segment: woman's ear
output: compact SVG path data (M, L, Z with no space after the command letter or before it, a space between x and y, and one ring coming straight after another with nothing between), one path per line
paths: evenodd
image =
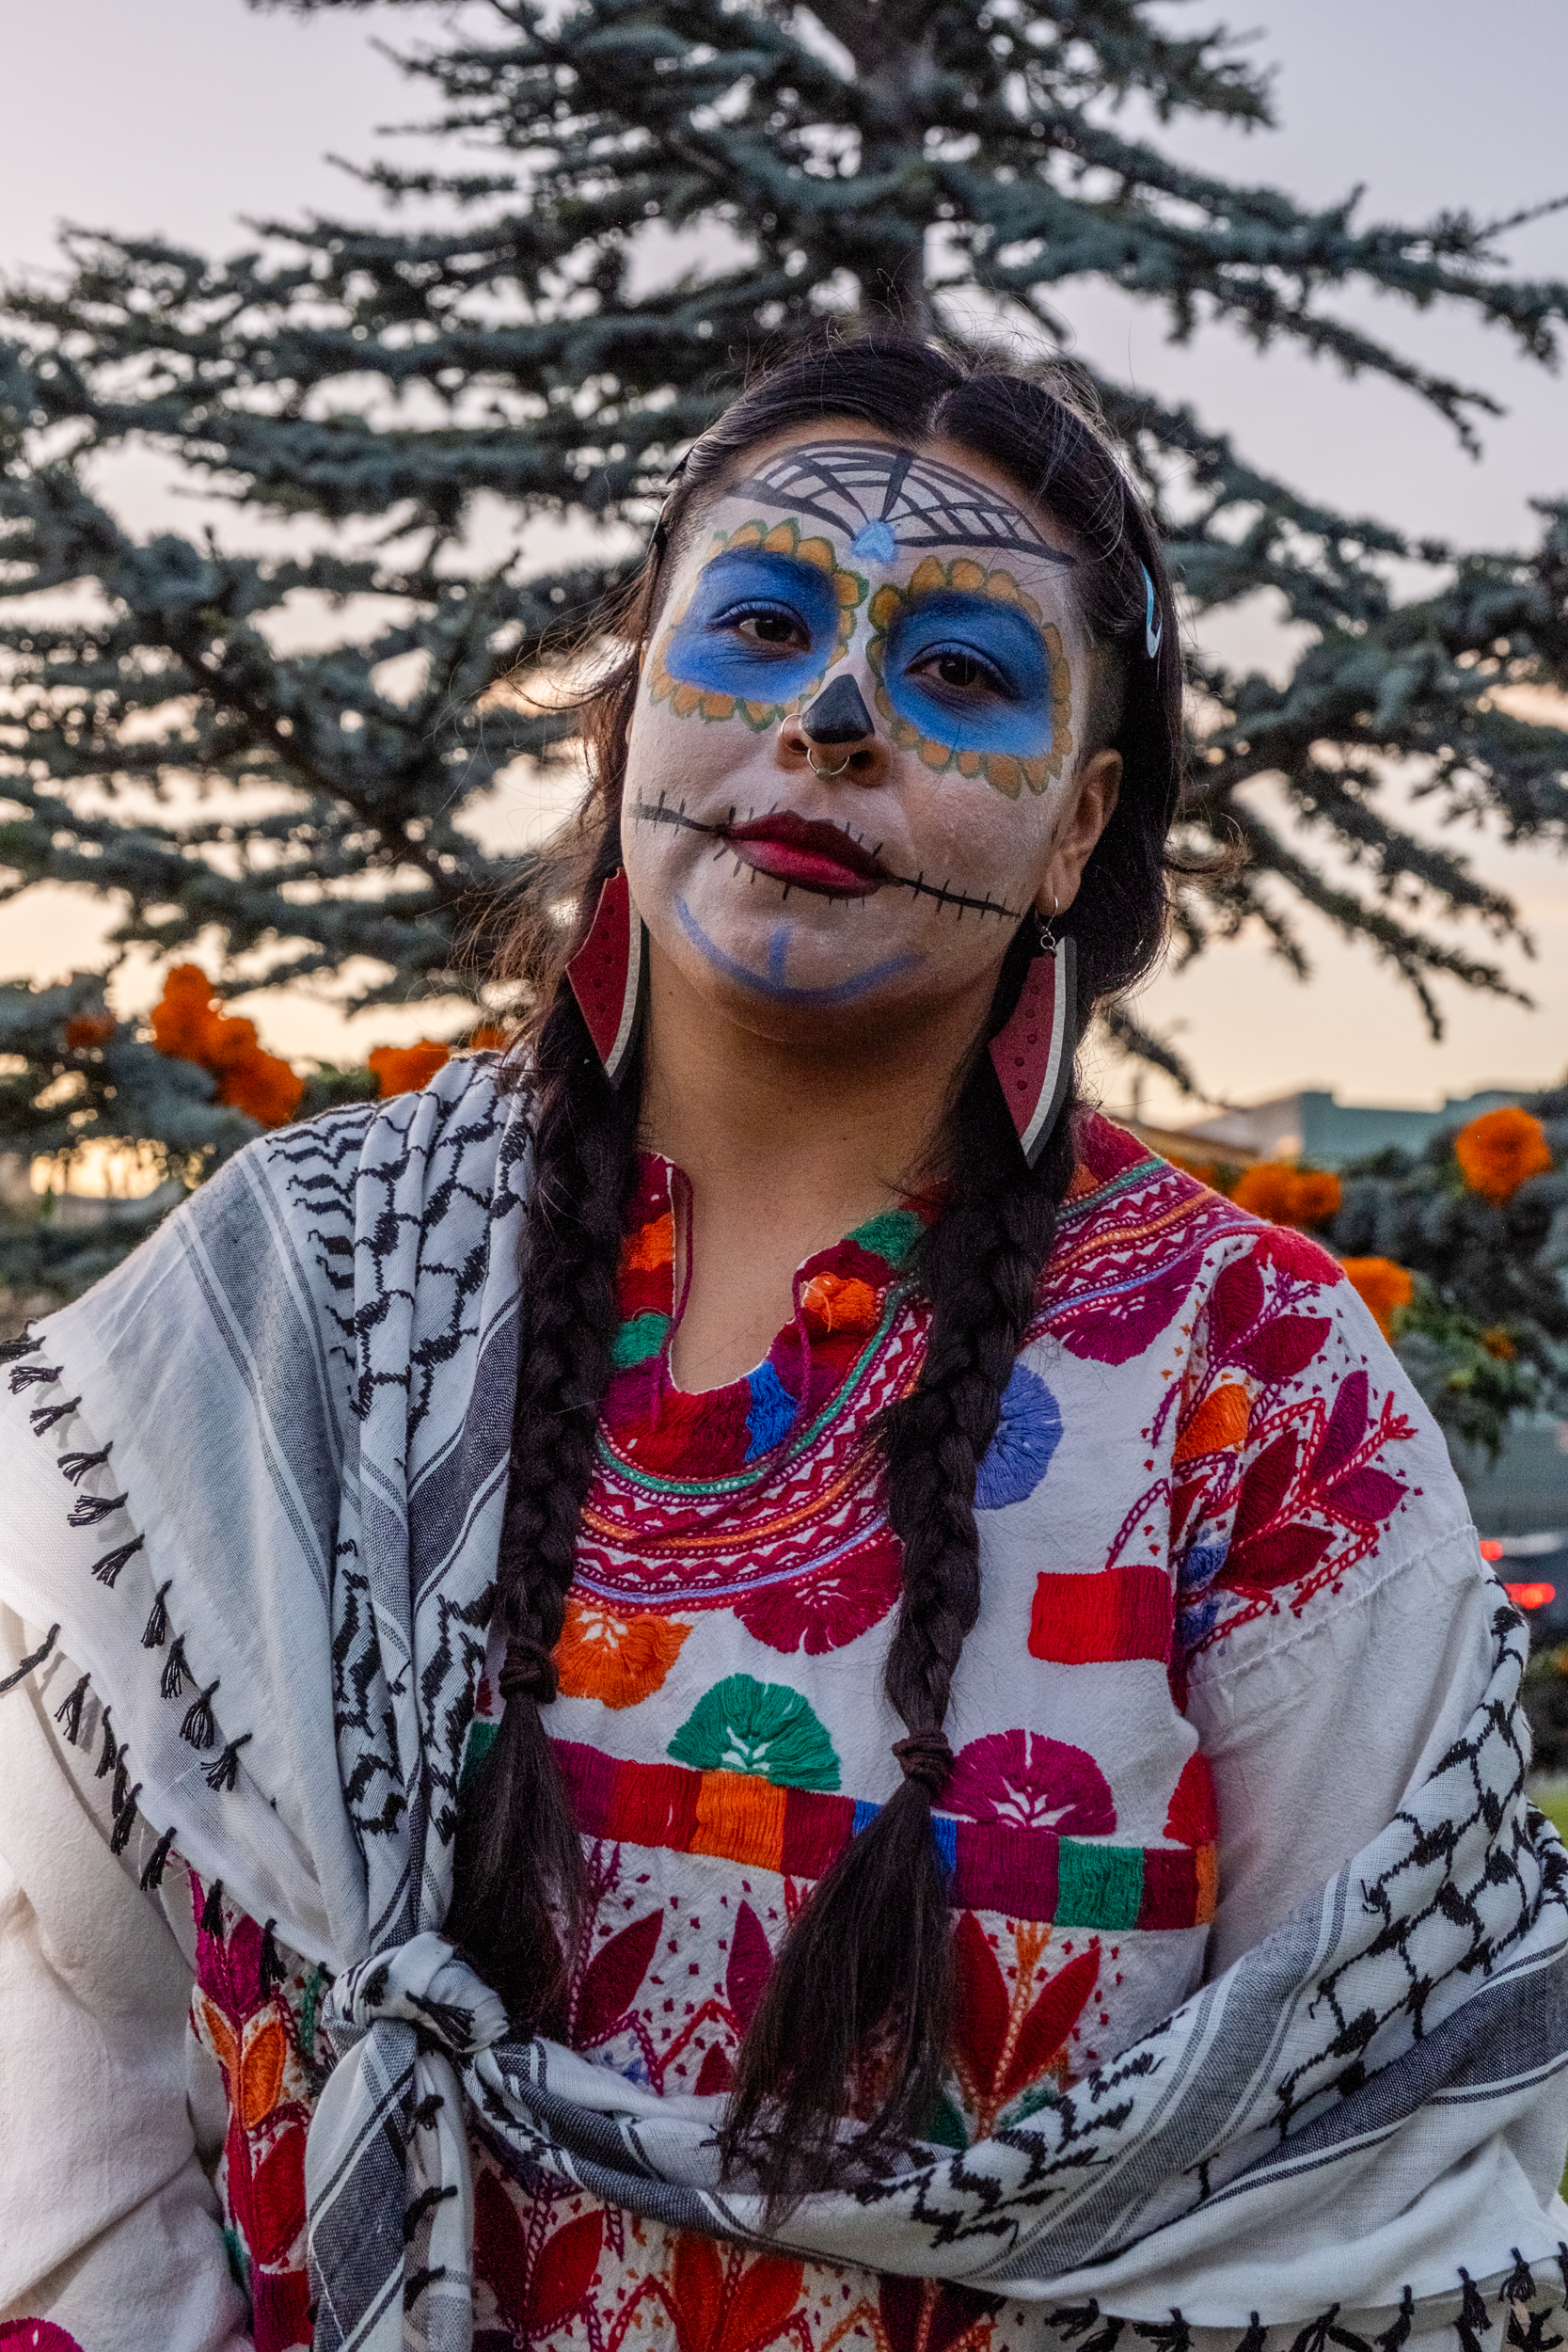
M1073 803L1055 843L1048 869L1034 901L1037 911L1046 916L1067 910L1076 897L1085 866L1114 814L1119 795L1124 765L1120 751L1103 749L1088 756L1075 775Z

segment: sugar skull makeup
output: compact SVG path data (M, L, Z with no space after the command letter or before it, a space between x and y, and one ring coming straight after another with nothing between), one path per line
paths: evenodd
M821 442L787 450L733 486L724 500L793 510L781 521L763 514L713 536L701 572L658 640L649 691L680 717L741 721L758 733L807 706L862 633L864 659L875 678L875 705L898 747L914 750L926 769L981 777L1009 797L1044 789L1072 752L1070 674L1059 631L1006 564L989 564L970 550L992 551L1056 571L1069 564L1019 508L991 486L927 456L872 442ZM902 569L914 549L924 550L909 577L872 588L870 573ZM937 550L956 547L967 551L945 562Z
M622 839L630 887L658 959L778 1018L849 1023L869 1011L989 987L1008 940L1052 896L1045 884L1069 803L1074 755L1072 664L1083 658L1083 630L1068 586L1073 561L979 457L973 474L938 453L828 436L777 447L720 492L673 557L668 599L649 650L627 746Z

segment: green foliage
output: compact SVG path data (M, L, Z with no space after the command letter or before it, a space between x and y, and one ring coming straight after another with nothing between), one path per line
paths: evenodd
M1453 1155L1454 1129L1437 1133L1418 1155L1390 1150L1344 1172L1340 1208L1326 1237L1340 1257L1386 1257L1417 1277L1416 1296L1396 1321L1399 1356L1449 1438L1497 1454L1510 1415L1538 1406L1568 1412L1568 1085L1524 1104L1543 1123L1554 1158L1553 1168L1525 1181L1504 1205L1467 1189Z
M63 283L10 287L0 359L0 897L49 879L100 893L117 911L110 953L223 954L222 988L264 963L270 985L328 979L346 1009L473 991L527 860L486 849L484 813L514 762L565 757L570 717L498 684L538 673L622 579L672 458L721 407L748 358L836 322L951 323L1049 351L1076 282L1105 281L1157 310L1178 339L1209 320L1401 383L1469 437L1487 402L1351 324L1335 298L1369 287L1415 307L1456 303L1548 362L1568 289L1508 278L1497 257L1504 230L1458 211L1405 227L1189 169L1120 125L1128 110L1268 124L1268 87L1223 31L1176 38L1149 0L844 0L816 16L784 0L380 1L420 32L401 61L457 160L451 170L363 169L359 216L261 225L249 248L218 261L146 237L73 232ZM1391 815L1384 763L1402 761L1445 817L1491 812L1510 838L1565 838L1563 736L1494 707L1499 684L1568 685L1568 508L1543 504L1537 548L1459 556L1267 476L1194 413L1101 381L1096 389L1162 521L1188 600L1201 614L1270 592L1306 646L1285 685L1203 661L1187 834L1196 847L1242 834L1249 867L1182 890L1183 953L1260 919L1283 956L1306 966L1293 911L1306 902L1373 948L1435 1014L1434 978L1507 993L1502 969L1457 944L1448 918L1468 915L1499 939L1514 927L1510 902ZM238 1138L201 1077L119 1035L90 1067L57 1060L41 998L0 1101L0 1148L119 1131L198 1170ZM134 538L107 501L105 461L149 448L231 506L226 536ZM527 554L525 526L565 516L607 527L597 556L562 569ZM1354 873L1348 885L1270 823L1243 788L1263 775ZM290 525L289 554L233 552L248 519ZM1402 603L1389 566L1413 555L1430 565L1431 592ZM1180 1073L1174 1052L1118 1014L1116 1034ZM486 566L475 548L499 539L523 552ZM308 618L313 650L279 650ZM301 14L360 0L293 0ZM84 1093L40 1103L68 1075Z

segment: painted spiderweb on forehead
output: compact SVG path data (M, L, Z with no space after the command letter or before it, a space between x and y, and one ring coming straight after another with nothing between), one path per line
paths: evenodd
M815 443L787 450L736 485L729 493L817 520L849 536L851 553L865 560L892 562L900 548L976 548L1024 553L1066 567L1072 560L1049 545L1014 503L973 476L905 449L858 441Z

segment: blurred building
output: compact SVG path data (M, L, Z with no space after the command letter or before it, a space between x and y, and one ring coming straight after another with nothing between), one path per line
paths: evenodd
M1449 1097L1441 1107L1429 1110L1380 1105L1342 1105L1329 1089L1307 1089L1254 1104L1227 1109L1180 1132L1182 1149L1223 1157L1229 1150L1247 1159L1300 1159L1315 1167L1336 1168L1391 1148L1418 1153L1433 1133L1443 1128L1462 1125L1483 1112L1515 1103L1538 1089L1521 1087L1489 1089L1463 1098Z

